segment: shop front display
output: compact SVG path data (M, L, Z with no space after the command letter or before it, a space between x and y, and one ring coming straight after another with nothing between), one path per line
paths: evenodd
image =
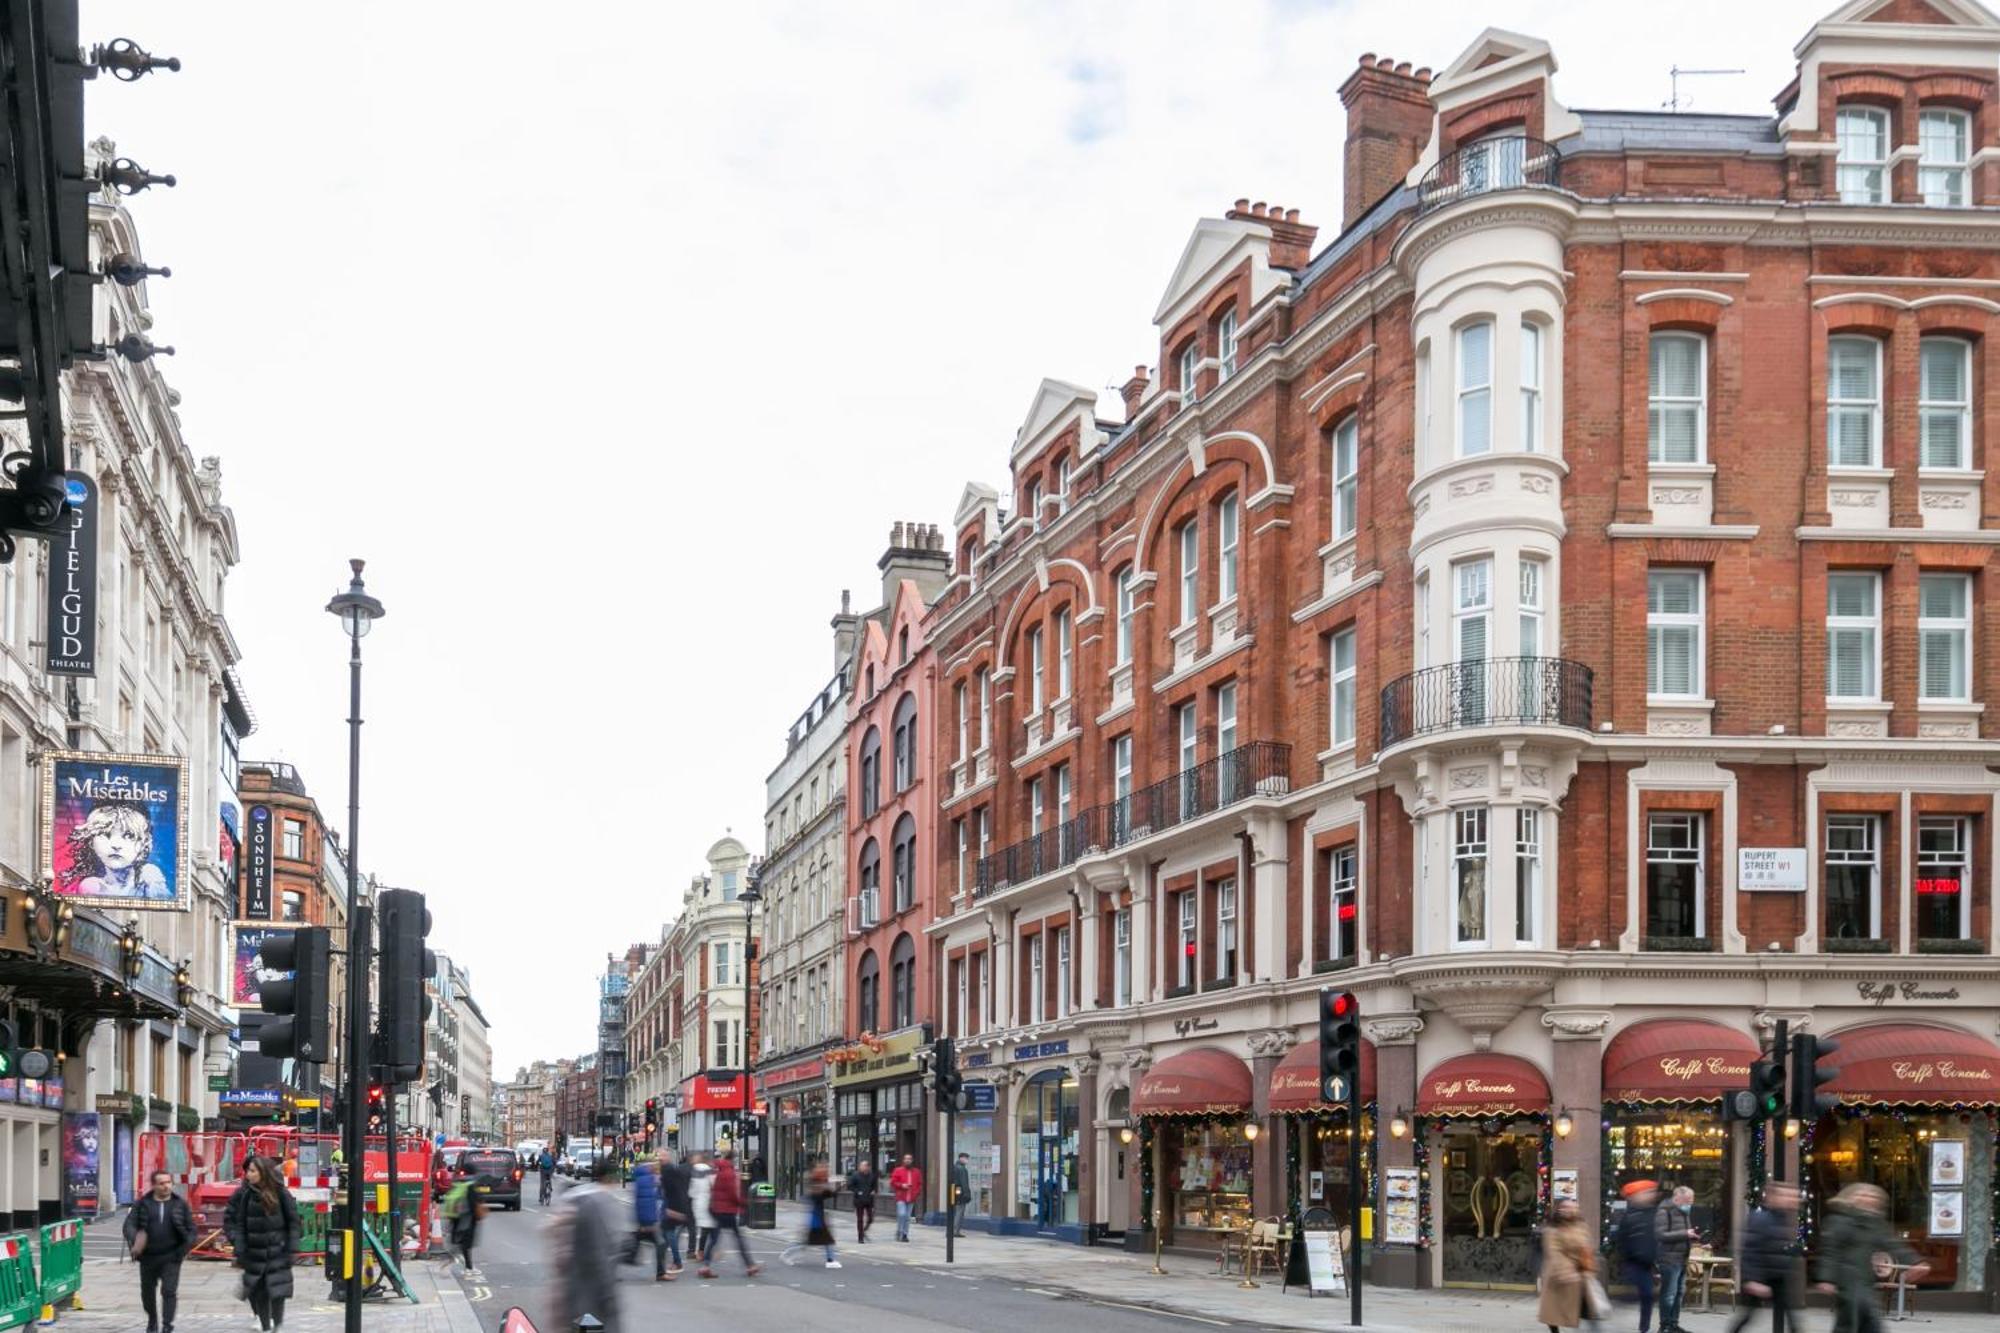
M1309 1209L1325 1209L1343 1226L1351 1218L1350 1167L1353 1139L1347 1123L1348 1109L1345 1103L1332 1104L1321 1101L1317 1041L1297 1043L1272 1072L1267 1105L1272 1116L1287 1116L1287 1213L1295 1219ZM1372 1139L1375 1132L1376 1052L1372 1042L1361 1043L1360 1092L1363 1105L1363 1179L1372 1179ZM1368 1203L1370 1191L1364 1187L1362 1203Z
M835 1172L850 1175L859 1161L871 1161L885 1190L889 1174L905 1154L921 1166L927 1164L926 1095L920 1079L916 1053L926 1042L922 1028L908 1028L884 1037L871 1036L827 1054L836 1119Z
M770 1167L774 1185L782 1197L800 1199L813 1162L827 1154L827 1093L824 1061L816 1057L758 1072L758 1094L768 1105L773 1144Z
M1703 1020L1648 1020L1624 1029L1608 1043L1603 1060L1602 1175L1607 1217L1626 1183L1645 1178L1667 1189L1684 1186L1695 1192L1691 1222L1704 1243L1721 1253L1732 1246L1736 1211L1737 1130L1721 1118L1721 1097L1748 1085L1750 1066L1760 1053L1756 1042L1748 1033Z
M993 1083L974 1080L964 1084L970 1108L954 1116L950 1161L954 1164L961 1153L966 1156L971 1193L966 1202L966 1218L989 1218L1004 1213L1004 1199L996 1195L1001 1166L1002 1146L996 1130L997 1089Z
M1174 1055L1155 1065L1138 1083L1131 1102L1150 1150L1141 1201L1149 1219L1156 1216L1169 1242L1218 1246L1248 1225L1257 1214L1253 1189L1254 1145L1261 1128L1247 1120L1253 1100L1249 1067L1234 1055L1210 1047Z
M1420 1210L1430 1213L1441 1240L1441 1280L1448 1286L1531 1289L1535 1272L1535 1229L1545 1209L1550 1149L1549 1087L1540 1070L1515 1056L1476 1052L1446 1060L1422 1078L1419 1085L1415 1139L1420 1181L1430 1197L1420 1200Z
M1809 1250L1816 1250L1828 1200L1847 1184L1865 1180L1886 1191L1888 1227L1925 1261L1929 1273L1915 1284L1927 1290L1931 1308L1947 1308L1948 1293L1984 1293L1996 1236L1996 1135L2000 1135L2000 1048L1977 1034L1942 1026L1882 1023L1835 1033L1840 1049L1825 1061L1839 1071L1827 1090L1840 1096L1843 1104L1813 1125L1805 1140Z

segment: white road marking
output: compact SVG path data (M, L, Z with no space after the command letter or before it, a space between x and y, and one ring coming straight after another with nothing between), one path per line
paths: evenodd
M1155 1315L1193 1321L1219 1327L1230 1327L1229 1322L1171 1310L1092 1298L1087 1298L1092 1304L1114 1308L1120 1308Z

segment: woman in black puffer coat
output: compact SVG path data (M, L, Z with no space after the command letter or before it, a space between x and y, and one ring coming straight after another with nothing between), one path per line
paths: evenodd
M243 1292L259 1319L261 1328L266 1331L283 1326L285 1301L293 1295L292 1261L300 1238L300 1221L296 1204L270 1159L253 1156L246 1161L243 1179L227 1205L225 1229L242 1276Z

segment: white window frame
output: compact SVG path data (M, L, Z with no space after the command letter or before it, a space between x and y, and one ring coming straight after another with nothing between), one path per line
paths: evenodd
M970 975L972 958L970 954L958 961L955 991L955 1034L962 1039L968 1035L968 1008L971 998Z
M1695 868L1694 897L1695 932L1693 938L1706 940L1706 835L1704 815L1698 812L1656 811L1648 813L1646 823L1646 842L1644 868L1656 864L1693 864ZM1678 847L1655 842L1655 830L1666 828L1691 829L1691 847ZM1643 870L1642 893L1650 894L1650 870ZM1648 914L1642 901L1641 920Z
M1053 770L1056 800L1056 817L1058 826L1068 824L1072 814L1072 800L1073 796L1070 765L1066 763L1055 766Z
M1122 666L1131 662L1133 654L1136 595L1133 585L1134 573L1132 567L1128 566L1117 574L1115 587L1117 615L1115 646L1116 665Z
M1359 958L1360 921L1358 910L1358 847L1351 842L1334 848L1329 859L1329 958L1334 961L1349 957ZM1347 908L1353 909L1352 923L1354 948L1347 953L1339 950L1342 927L1342 911Z
M1057 611L1054 618L1057 646L1057 659L1056 700L1061 701L1069 699L1073 688L1073 637L1070 610L1066 607Z
M1030 1022L1038 1024L1045 1021L1045 931L1038 931L1029 936L1030 992L1029 1002Z
M1111 830L1116 840L1121 841L1129 835L1131 828L1131 799L1133 788L1133 737L1128 731L1112 740L1112 763L1114 783L1114 798L1113 821L1118 826Z
M991 746L991 672L982 667L976 674L979 707L978 720L979 751L984 752Z
M1873 814L1830 813L1826 817L1824 848L1824 865L1865 865L1869 871L1867 939L1882 939L1881 886L1881 817ZM1858 848L1833 846L1836 830L1849 832L1858 830L1862 832L1864 846ZM1831 939L1830 912L1823 910L1823 918L1827 923L1826 935ZM1823 885L1833 878L1829 869L1823 876Z
M1113 913L1114 959L1114 980L1113 1007L1126 1007L1132 1003L1132 936L1131 908L1125 907Z
M1828 434L1827 441L1829 471L1873 469L1880 467L1882 443L1883 344L1880 339L1862 335L1839 335L1828 340L1827 407ZM1867 398L1843 398L1836 396L1838 379L1832 368L1836 349L1865 348L1871 356L1871 392ZM1839 434L1838 421L1859 415L1869 423L1869 452L1866 461L1842 461L1837 456Z
M1178 773L1190 773L1198 764L1198 715L1197 704L1192 700L1176 708L1176 724Z
M1230 754L1238 748L1237 731L1237 686L1233 680L1218 686L1216 693L1217 730L1216 753L1218 757Z
M1026 637L1025 650L1029 659L1030 679L1030 716L1037 715L1045 708L1046 702L1043 643L1043 631L1040 625L1030 626Z
M1227 604L1237 595L1239 576L1239 527L1240 513L1238 497L1232 493L1222 498L1217 507L1218 533L1218 604Z
M1519 386L1521 411L1520 430L1520 447L1527 452L1541 452L1544 419L1542 397L1542 384L1544 333L1543 327L1534 321L1524 319L1520 326Z
M954 685L954 704L957 721L957 742L956 759L961 762L967 758L971 719L969 693L966 683L962 680Z
M1884 108L1862 105L1837 106L1835 124L1837 188L1840 202L1852 204L1884 204L1888 202L1890 182L1890 116ZM1864 122L1871 127L1872 146L1861 144L1859 135L1850 132L1850 127ZM1871 155L1863 157L1857 150L1867 148Z
M1424 340L1417 349L1415 370L1417 470L1422 473L1432 461L1430 452L1433 445L1432 417L1433 411L1432 388L1431 347L1429 340Z
M1455 450L1458 457L1482 456L1494 450L1492 402L1494 359L1493 337L1494 323L1491 319L1469 322L1456 330L1454 367L1456 391ZM1476 441L1469 438L1466 427L1467 405L1475 401L1484 403L1485 423L1483 438ZM1485 340L1484 365L1469 372L1467 362L1467 337L1475 330L1482 330ZM1475 374L1484 376L1476 382L1470 377Z
M1065 455L1056 461L1053 471L1053 481L1056 489L1054 496L1059 516L1067 512L1071 469L1070 459Z
M1969 938L1971 921L1971 901L1974 894L1970 837L1971 823L1965 816L1922 816L1918 822L1916 877L1919 882L1936 876L1926 874L1926 870L1951 869L1957 871L1959 919L1957 939ZM1951 830L1951 847L1932 850L1924 849L1924 833ZM1940 938L1921 935L1918 923L1920 915L1913 900L1910 912L1913 939ZM1912 899L1916 897L1916 885L1912 884Z
M1354 534L1358 529L1358 413L1351 413L1334 429L1332 445L1332 496L1334 516L1333 538L1338 541Z
M1827 700L1832 701L1880 702L1882 695L1881 575L1875 571L1836 571L1828 574L1827 647ZM1837 693L1834 671L1835 656L1833 647L1835 634L1865 633L1868 637L1867 684L1865 692L1853 694ZM1832 611L1835 585L1858 585L1864 582L1868 588L1872 612L1865 616L1839 616Z
M1180 393L1182 407L1198 402L1198 380L1199 358L1198 342L1191 339L1181 352L1179 360L1180 372Z
M1198 930L1198 896L1196 890L1188 889L1178 894L1176 949L1178 957L1177 977L1179 989L1191 989L1195 983L1199 961Z
M1057 993L1056 1000L1056 1017L1060 1019L1067 1018L1071 1011L1072 974L1073 967L1070 926L1065 925L1055 928Z
M1964 207L1969 201L1969 184L1972 125L1969 112L1949 107L1929 107L1919 109L1918 142L1918 181L1924 204L1935 207ZM1954 156L1938 156L1935 151L1945 147L1950 140L1956 140ZM1952 131L1948 136L1930 131L1949 125Z
M1973 676L1972 579L1968 573L1929 573L1920 575L1918 637L1919 648L1918 683L1920 700L1932 702L1970 703ZM1952 635L1956 642L1957 690L1948 694L1929 693L1931 643L1933 635ZM1943 586L1947 584L1957 587L1963 613L1955 616L1934 616L1926 614L1924 590L1927 585Z
M1647 636L1647 689L1649 699L1700 699L1705 697L1705 646L1706 582L1704 570L1666 566L1648 569ZM1662 689L1660 644L1668 632L1691 631L1693 640L1689 689L1685 694ZM1655 580L1692 578L1694 589L1694 610L1690 613L1655 611L1653 595Z
M1919 434L1920 470L1958 471L1970 468L1972 347L1966 339L1947 335L1927 335L1920 340L1919 371ZM1928 373L1928 355L1932 350L1949 348L1959 359L1960 397L1940 398L1931 396L1931 382ZM1931 425L1940 421L1952 425L1956 443L1951 461L1934 461L1931 451Z
M1219 382L1225 382L1236 373L1237 337L1236 317L1233 309L1223 313L1217 324L1217 342L1218 376Z
M1178 625L1183 627L1194 623L1199 611L1199 548L1198 527L1195 519L1191 517L1178 529L1180 603Z
M1218 981L1235 979L1237 972L1237 954L1238 898L1236 880L1232 877L1216 881L1216 894L1218 930L1217 946L1213 953L1214 979Z
M1416 652L1416 668L1421 669L1431 665L1431 582L1428 572L1418 576L1415 586Z
M1487 555L1454 562L1451 566L1454 602L1454 661L1484 661L1494 656L1491 618L1494 607L1493 588L1493 559ZM1472 620L1482 621L1484 630L1482 651L1478 657L1469 659L1464 656L1464 626ZM1474 570L1482 571L1477 599L1471 598L1464 575Z
M1477 949L1489 947L1491 938L1491 902L1492 880L1489 835L1490 810L1484 806L1468 806L1450 811L1453 849L1448 892L1452 949ZM1476 863L1483 880L1481 900L1483 919L1476 923L1477 933L1468 935L1466 931L1470 924L1463 919L1460 886L1463 877Z
M1660 331L1652 334L1649 343L1648 425L1649 429L1648 454L1650 463L1658 465L1703 464L1707 459L1707 340L1703 335L1682 331ZM1658 349L1670 344L1691 346L1694 350L1697 373L1696 392L1692 398L1665 392L1657 376ZM1692 412L1695 426L1693 456L1685 459L1665 458L1666 436L1663 425L1668 413Z
M1543 637L1545 604L1544 589L1546 578L1546 562L1539 557L1523 556L1518 565L1518 656L1534 658L1553 656L1544 651Z
M1330 745L1337 750L1353 746L1356 742L1357 630L1351 626L1329 636L1330 714Z
M1043 823L1045 816L1044 789L1042 779L1038 777L1028 782L1027 787L1030 826L1029 831L1032 836L1039 835L1043 830Z
M967 875L969 842L966 819L962 817L954 821L955 836L956 893L960 898L965 894L968 886Z
M1515 809L1515 902L1516 918L1515 941L1518 946L1533 947L1539 943L1544 884L1544 863L1542 829L1542 811L1536 807L1523 805Z

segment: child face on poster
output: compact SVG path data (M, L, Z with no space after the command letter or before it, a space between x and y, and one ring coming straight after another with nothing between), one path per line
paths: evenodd
M145 812L129 805L107 804L95 807L69 835L72 868L69 876L85 894L155 897L171 896L162 871L150 863L152 836L150 822Z

